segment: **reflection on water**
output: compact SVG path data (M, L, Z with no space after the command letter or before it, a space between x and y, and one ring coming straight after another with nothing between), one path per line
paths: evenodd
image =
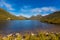
M40 21L34 20L13 20L11 21L0 21L0 33L8 33L15 32L19 32L32 31L36 31L34 32L39 31L43 31L41 30L48 31L52 31L57 32L55 31L59 32L60 30L60 26L58 25L49 24L45 23L41 23Z

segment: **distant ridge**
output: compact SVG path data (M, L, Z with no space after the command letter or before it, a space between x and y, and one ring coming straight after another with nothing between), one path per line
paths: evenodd
M43 17L39 14L40 15L32 16L31 15L30 20L40 20L41 17Z

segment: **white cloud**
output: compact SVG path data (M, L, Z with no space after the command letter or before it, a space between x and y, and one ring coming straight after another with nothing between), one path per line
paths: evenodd
M52 7L42 7L41 10L43 11L47 11L45 12L49 11L53 11L52 12L56 11L56 8Z
M26 9L22 8L21 8L19 12L18 13L18 14L13 12L11 12L17 16L20 16L21 15L29 18L30 17L33 15L35 16L39 14L43 16L47 15L53 12L57 11L57 8L53 7L48 7L36 8L31 9L33 8L29 9L30 8L28 7L27 7L28 9L24 8ZM10 6L10 5L9 4L9 6Z
M28 18L31 16L29 15L27 15L22 13L23 14L17 15L20 16L20 15Z
M29 14L30 12L31 15L35 15L40 14L44 16L44 15L48 15L49 13L57 11L57 8L53 7L44 7L40 8L35 8L31 9L27 8L29 9L23 9L23 8L19 11L23 11L21 13L25 14L25 13Z
M31 16L27 14L28 15L21 13L20 13L15 16L23 16L29 18Z
M41 15L43 16L50 14L49 13L45 14Z
M27 15L23 13L18 13L18 14L14 12L8 11L14 15L19 16L23 16L29 18L31 16L27 14Z
M32 14L34 12L39 13L37 12L41 12L43 11L39 8L33 8L35 9L31 9Z
M20 9L21 12L27 12L28 10L21 8L23 9Z
M3 0L1 0L1 4L0 2L1 6L0 4L1 7L5 6L8 10L14 10L16 9L12 8L12 5L7 3Z
M14 10L10 4L4 3L3 4L8 8L6 9L13 10Z
M48 11L52 12L57 11L57 9L53 7L43 7L41 8L37 8L31 9L31 12L35 12L39 13L44 12L50 12Z

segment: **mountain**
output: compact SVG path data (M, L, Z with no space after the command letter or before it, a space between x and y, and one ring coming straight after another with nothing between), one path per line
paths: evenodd
M53 23L56 24L60 24L60 11L56 11L56 12L50 14L42 17L41 20L43 22Z
M41 16L40 14L36 16L32 16L28 19L33 20L40 20Z
M24 20L24 18L22 17L18 17L14 15L13 15L5 10L1 8L0 9L0 20Z
M19 18L17 17L14 15L13 15L1 8L0 9L0 20L15 20Z
M18 16L20 20L27 20L27 18L21 15L19 16Z

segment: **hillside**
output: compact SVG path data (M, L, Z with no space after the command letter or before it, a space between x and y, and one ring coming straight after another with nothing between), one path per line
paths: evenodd
M41 21L44 22L52 23L56 24L60 24L60 11L58 11L53 13L52 13L41 18Z
M43 16L40 15L36 15L38 16L32 16L31 15L30 20L41 20L39 19Z
M27 18L23 16L19 15L21 16L18 16L20 20L27 20Z
M14 15L13 15L10 13L1 8L0 9L0 20L23 20L23 18L22 17L18 17Z

